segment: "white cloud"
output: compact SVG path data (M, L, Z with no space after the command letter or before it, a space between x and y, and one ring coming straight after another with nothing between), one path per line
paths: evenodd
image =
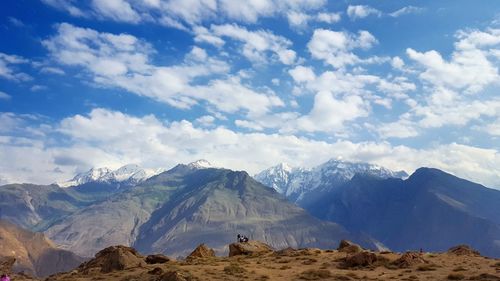
M474 30L466 32L464 31L458 32L457 37L458 40L455 45L455 49L451 56L450 60L446 61L439 52L433 50L422 53L409 48L407 51L408 56L422 66L424 70L420 75L420 78L438 87L448 87L459 90L464 90L469 93L475 93L480 91L490 84L499 82L499 77L497 64L493 63L489 55L494 50L499 50L500 40L500 29L490 29L485 32Z
M341 20L341 16L340 13L318 13L316 19L317 21L326 23L331 24L338 22Z
M371 62L368 60L363 60L353 53L352 50L357 49L368 49L378 42L374 36L367 31L360 30L357 35L352 33L335 31L323 29L316 29L314 32L312 37L307 46L313 58L324 60L327 63L337 68L341 68L350 65L366 62Z
M110 87L117 87L138 95L152 98L179 108L187 109L200 102L205 102L219 111L233 113L242 110L252 116L267 113L272 107L284 105L282 101L273 93L258 93L243 84L238 78L227 74L229 66L222 61L208 57L207 52L198 47L194 47L181 64L167 67L152 64L150 57L154 52L148 44L131 35L121 34L100 33L94 30L81 28L66 24L60 24L58 28L58 34L42 42L50 51L54 59L66 65L83 67L88 73L94 83ZM249 43L248 49L256 48L260 51L269 49L279 52L283 51L273 42L264 41L253 45ZM201 77L209 78L206 83L200 84L194 80ZM214 76L224 74L224 79L210 79Z
M316 76L313 71L310 67L298 66L288 71L290 72L289 73L295 81L299 83L306 82L314 81L316 78Z
M344 126L346 122L354 120L360 117L368 116L369 110L368 105L358 96L351 95L341 99L334 98L331 92L321 91L316 94L314 101L314 105L310 113L297 119L297 123L295 124L299 130L303 130L309 132L314 132L318 131L327 132L340 132L344 130Z
M59 75L63 75L66 73L61 69L56 67L52 67L46 66L47 67L42 67L40 70L40 72L45 73L55 74Z
M140 15L133 9L129 3L123 0L92 0L92 6L94 10L101 16L112 19L116 21L120 21L134 23L138 23L141 19Z
M382 12L376 9L366 5L349 5L347 9L347 13L349 17L353 20L364 18L369 16L372 15L379 17L382 15Z
M398 17L409 14L414 14L421 13L424 9L419 7L411 6L407 6L390 13L389 15L393 17Z
M309 22L320 22L330 24L336 23L336 22L340 21L341 17L340 13L325 13L325 12L309 14L301 11L291 10L293 11L288 12L287 15L288 22L291 27L298 29L304 29L308 27Z
M2 91L0 91L0 100L6 100L11 99L11 96L6 93Z
M333 142L317 141L302 137L274 134L235 132L222 127L207 129L198 128L188 121L165 123L150 115L136 117L113 111L102 109L94 109L90 114L70 116L52 127L68 139L65 146L46 145L53 141L46 138L41 139L6 136L0 137L0 158L10 160L0 162L3 178L9 182L22 182L49 183L70 178L75 171L95 166L105 166L116 167L128 163L137 163L147 168L172 167L178 163L187 163L200 158L208 159L217 165L237 170L246 170L252 174L279 162L288 162L304 166L314 166L332 158L340 157L353 161L363 161L377 163L396 170L403 169L411 173L414 169L423 166L440 168L466 178L495 187L500 188L500 181L498 177L500 164L500 154L498 150L481 148L453 143L416 149L401 145L394 146L386 142L367 142L337 141ZM10 129L11 133L19 127L15 126ZM54 172L58 167L61 172ZM20 116L9 116L14 119Z
M401 70L402 70L405 65L404 61L399 57L397 56L395 57L393 57L391 61L391 66L396 69Z
M273 0L176 0L154 1L116 0L93 0L90 6L86 1L64 0L42 0L46 4L67 12L74 16L82 17L86 16L122 22L136 23L141 22L155 22L167 26L187 30L187 26L196 26L210 20L222 18L232 21L247 23L255 23L261 18L272 17L278 15L285 15L293 11L314 11L326 5L326 0L295 0L291 1Z
M219 37L227 37L242 42L243 44L241 52L246 58L255 63L266 63L268 60L266 56L266 52L272 52L278 59L281 62L288 65L294 63L296 56L296 52L289 48L292 44L291 41L281 36L278 36L269 31L264 30L250 31L243 27L233 24L226 24L222 25L212 25L211 28L213 34Z
M85 17L85 13L79 8L77 6L75 3L79 3L75 0L40 0L44 3L60 10L67 11L70 15L80 17Z
M29 61L20 56L12 55L5 54L0 52L0 78L4 78L9 80L18 81L27 81L32 80L32 77L25 73L17 71L17 65L30 63Z

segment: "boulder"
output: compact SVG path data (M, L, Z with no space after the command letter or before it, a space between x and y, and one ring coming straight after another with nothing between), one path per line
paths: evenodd
M410 267L417 264L427 263L427 261L423 258L421 254L416 252L406 252L399 258L393 262L394 265L400 268L405 268Z
M294 256L299 255L298 250L295 249L291 247L287 247L287 248L276 251L275 254L277 256Z
M3 273L10 274L12 271L13 265L15 264L16 260L14 257L5 256L0 258L0 272Z
M467 245L459 245L454 247L453 247L448 250L447 253L462 256L480 256L480 252L474 249Z
M339 252L350 253L358 253L363 251L363 248L360 246L350 241L346 240L341 240L341 241L337 249Z
M102 273L106 273L111 272L117 270L122 270L136 267L145 266L146 264L143 257L135 249L128 247L119 245L121 246L112 246L104 249L97 253L94 258L80 265L78 268L79 271L85 273L96 270Z
M251 241L240 243L233 243L229 245L229 257L240 255L259 255L267 253L273 252L273 249L268 245L262 242L253 240L249 240Z
M346 257L344 263L346 267L363 267L368 266L376 262L377 258L376 254L366 251L361 251L363 252L356 253Z
M200 245L196 247L194 251L189 254L186 259L206 258L209 257L215 257L215 251L204 244L200 244Z
M152 255L148 255L145 260L147 264L158 264L165 263L170 261L170 258L164 255L160 254L154 254Z
M160 276L157 280L158 281L185 281L189 280L181 273L176 271L170 271Z

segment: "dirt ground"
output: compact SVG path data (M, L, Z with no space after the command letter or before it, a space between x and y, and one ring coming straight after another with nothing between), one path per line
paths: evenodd
M448 253L426 253L418 254L423 260L405 267L395 262L402 255L395 253L375 253L377 257L375 262L368 265L353 267L346 267L345 259L349 254L332 250L305 249L291 251L284 253L269 253L257 256L216 257L202 258L186 261L171 261L161 264L150 264L138 267L115 271L108 273L93 272L85 274L77 271L55 275L45 280L70 280L78 281L91 280L114 280L131 281L156 280L160 281L199 280L318 280L496 280L500 280L500 259L493 259L480 256L455 255Z

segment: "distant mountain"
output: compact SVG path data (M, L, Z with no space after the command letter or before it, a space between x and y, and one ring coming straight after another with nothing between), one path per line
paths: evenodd
M367 176L357 176L307 208L309 212L319 218L337 222L353 232L364 233L380 241L393 250L402 251L423 249L427 251L442 251L455 244L467 244L477 249L484 255L496 257L500 257L500 191L487 188L436 169L420 168L406 180L396 179L383 179Z
M220 254L227 250L227 244L234 241L237 233L242 233L253 239L258 239L278 248L291 247L335 247L340 239L349 238L374 248L372 241L353 236L336 223L323 222L309 215L302 209L289 202L273 190L257 182L246 173L224 169L206 168L207 164L201 165L193 164L179 165L168 171L155 176L135 187L115 195L100 203L83 208L50 227L45 233L63 247L85 256L90 256L106 246L118 244L131 245L143 252L162 252L172 256L185 255L200 243L206 243Z
M13 269L16 273L23 271L39 277L44 277L59 272L68 271L77 267L84 259L68 251L59 249L41 233L34 233L18 227L10 222L4 220L0 220L0 257L7 257L11 256L16 258L16 262Z
M377 165L365 163L356 163L332 159L320 165L310 169L296 167L292 167L285 163L269 168L255 175L255 179L260 182L275 189L278 192L285 195L290 201L295 202L301 206L314 203L314 201L350 180L357 174L367 175L385 179L386 178L404 178L408 176L406 172L402 171L395 172Z
M78 186L91 183L111 184L119 186L133 186L159 173L163 172L163 170L150 170L144 169L135 164L130 164L123 166L116 170L112 170L108 168L93 168L86 172L78 174L71 180L64 182L56 183L61 187L65 187Z

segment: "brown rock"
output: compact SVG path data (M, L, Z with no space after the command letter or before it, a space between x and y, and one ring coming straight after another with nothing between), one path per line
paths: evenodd
M183 274L176 271L171 271L164 274L157 279L157 281L186 281L188 280Z
M291 247L287 247L287 248L276 251L275 254L277 256L294 256L299 254L297 250Z
M145 266L146 264L143 257L135 249L128 247L119 245L121 246L112 246L104 249L99 252L95 255L95 258L88 261L79 266L78 270L81 272L87 272L93 269L96 269L102 273L106 273L117 270L122 270L136 267Z
M268 245L259 241L251 240L250 241L241 243L233 243L229 245L229 257L235 256L238 255L258 255L273 252L273 249Z
M215 251L204 244L200 244L200 245L196 247L194 251L190 253L186 259L204 258L211 257L215 257Z
M339 252L352 253L358 253L363 251L362 247L350 241L346 240L341 240L341 241L337 249Z
M148 255L145 260L147 264L156 264L165 263L170 261L170 258L164 255L160 254L155 254L151 255Z
M13 257L1 257L0 260L0 272L3 273L9 274L12 272L12 268L16 261L17 260Z
M394 265L400 268L405 268L410 267L417 264L427 263L427 261L423 258L421 254L416 252L406 252L398 259L393 262Z
M460 245L453 247L448 250L447 253L457 255L464 256L480 256L480 252L474 249L467 245Z
M373 253L366 251L361 251L363 252L356 253L345 258L345 262L344 263L346 267L361 267L368 266L376 262L377 260L377 256Z

